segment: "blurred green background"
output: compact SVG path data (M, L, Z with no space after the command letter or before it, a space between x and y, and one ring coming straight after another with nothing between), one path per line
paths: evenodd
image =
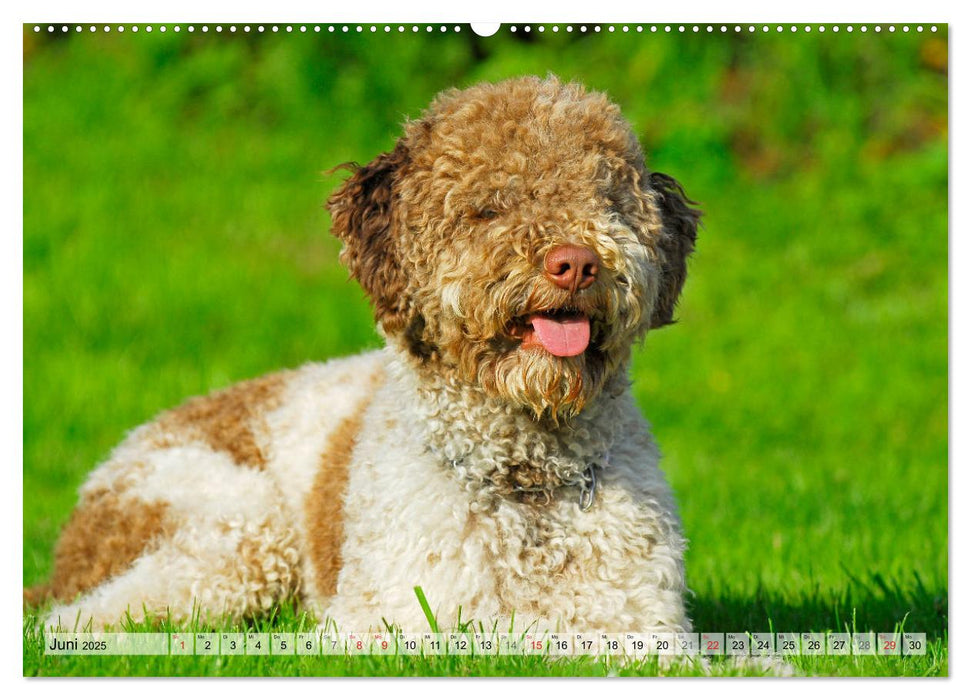
M635 393L655 429L685 520L693 614L700 629L762 628L841 629L854 618L859 629L885 630L906 617L908 629L946 636L948 551L948 217L947 32L732 33L508 32L490 36L418 32L280 33L67 33L24 33L24 583L31 584L49 574L51 548L85 474L133 427L185 399L267 371L378 346L366 300L339 265L323 202L342 177L322 172L343 161L365 162L393 145L405 117L416 117L439 89L518 75L554 73L609 93L635 126L651 168L676 176L707 213L675 326L651 334L634 361Z

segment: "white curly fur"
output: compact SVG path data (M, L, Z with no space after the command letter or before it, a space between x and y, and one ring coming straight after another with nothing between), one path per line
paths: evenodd
M513 615L521 628L597 631L683 631L689 628L682 605L684 544L670 491L657 465L658 453L622 379L616 380L616 396L606 392L570 428L554 434L541 429L522 413L510 413L503 402L465 393L459 388L419 386L407 366L388 353L389 382L380 389L366 415L365 425L384 425L388 417L397 418L396 429L364 434L356 447L345 507L347 530L337 594L324 611L339 623L361 630L380 627L381 615L407 629L422 629L426 623L411 589L420 584L440 621L456 623L460 605L464 619L507 621ZM488 477L510 459L545 458L559 474L577 475L609 452L609 463L602 472L593 509L580 511L580 488L569 488L547 506L528 505L500 496Z

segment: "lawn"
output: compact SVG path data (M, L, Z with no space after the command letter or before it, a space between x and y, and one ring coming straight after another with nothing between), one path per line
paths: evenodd
M799 673L822 675L948 675L948 113L946 29L908 32L686 33L501 33L488 39L449 32L223 33L24 33L24 505L24 586L43 580L50 572L52 547L86 473L133 427L186 398L273 370L379 346L366 300L340 267L323 202L341 179L323 172L342 161L367 161L392 146L405 116L415 117L441 88L529 73L555 73L609 93L635 126L651 168L676 176L706 213L675 326L651 333L633 361L634 390L665 455L664 467L678 495L690 547L686 561L692 616L698 631L906 631L927 633L929 654L910 658L797 657L791 662ZM603 660L204 657L45 657L27 609L24 630L24 675L656 675L655 660L616 668ZM293 632L313 624L293 605L239 627Z

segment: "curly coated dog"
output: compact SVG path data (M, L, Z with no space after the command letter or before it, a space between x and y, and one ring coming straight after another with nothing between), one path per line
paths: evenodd
M253 615L292 595L343 632L385 629L384 619L409 632L428 628L413 588L420 585L440 622L462 619L587 632L686 631L690 625L684 610L683 538L673 496L658 465L659 453L628 389L631 349L649 330L671 323L700 217L674 178L648 170L632 129L605 95L554 79L528 77L441 93L421 118L407 123L395 147L354 172L328 200L333 232L343 241L341 259L371 299L385 349L274 374L187 403L134 430L88 479L56 549L52 580L29 594L57 601L44 625L115 625L126 616Z

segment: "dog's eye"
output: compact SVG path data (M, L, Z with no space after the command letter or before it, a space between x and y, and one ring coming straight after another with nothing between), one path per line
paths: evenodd
M483 208L476 212L475 216L479 219L484 220L490 220L495 219L499 215L497 211L493 209L489 208Z

